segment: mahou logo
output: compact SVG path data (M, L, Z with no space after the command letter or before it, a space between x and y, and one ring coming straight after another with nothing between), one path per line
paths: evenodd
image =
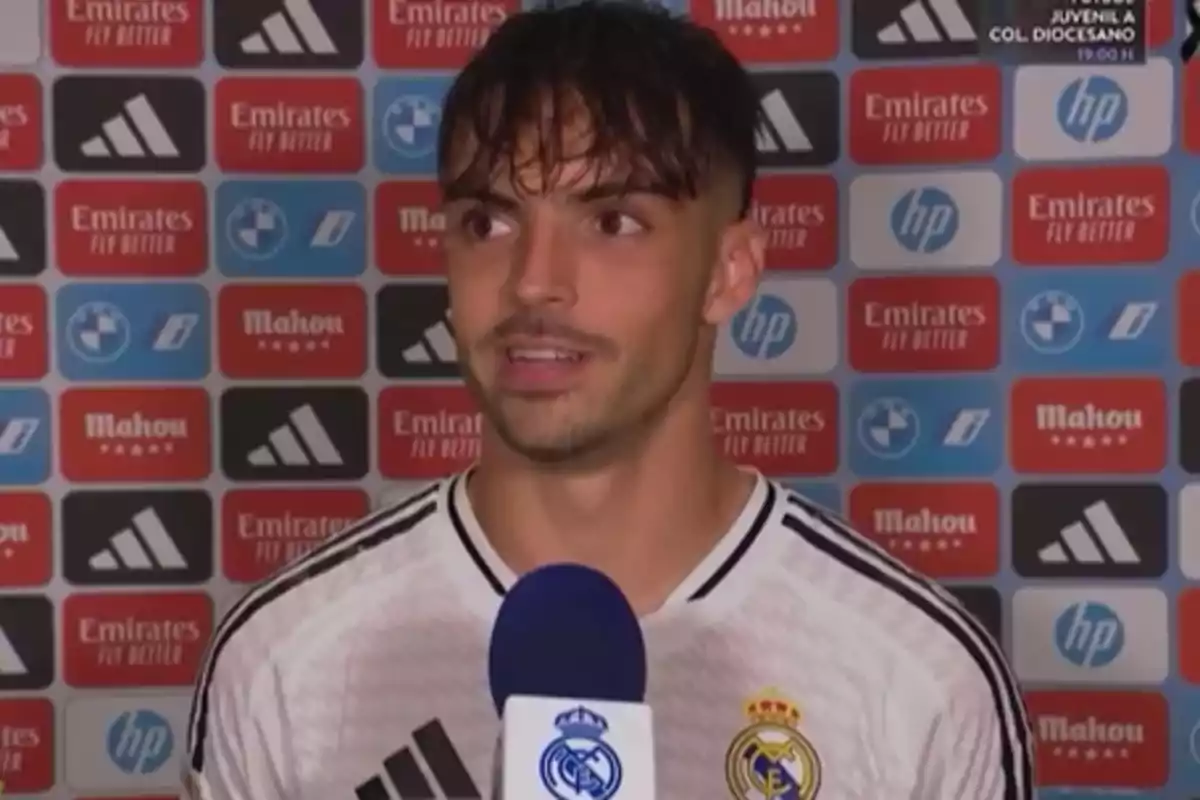
M19 74L0 75L0 171L11 171L33 170L41 166L43 158L43 112L41 84L35 76Z
M374 206L375 256L380 270L386 274L397 275L420 275L440 273L439 247L446 225L444 215L438 210L440 195L437 184L431 181L391 181L381 183L376 190Z
M999 494L993 484L983 483L864 483L856 486L849 496L849 515L858 530L895 556L919 571L937 578L978 577L994 575L998 568Z
M97 181L69 180L58 184L54 197L58 266L65 274L75 276L187 276L201 274L208 266L208 232L206 194L203 184L197 181Z
M369 499L363 491L336 489L306 489L302 490L233 490L224 495L221 522L223 573L229 580L246 583L259 582L362 519L369 512Z
M828 269L836 263L838 256L838 187L835 177L822 175L775 175L761 175L755 183L752 213L766 234L766 269L774 270Z
M867 69L855 71L850 80L849 148L852 159L858 163L870 165L951 163L990 160L999 155L1001 144L1001 72L999 66L987 65L970 66Z
M823 475L835 472L838 465L838 393L834 384L818 382L774 383L722 383L712 386L712 424L721 452L736 463L752 466L769 475Z
M456 69L462 67L474 52L480 48L492 30L520 8L519 0L372 0L374 8L373 28L375 61L379 66L389 69Z
M849 333L848 350L850 363L857 370L867 372L982 370L994 368L999 360L1000 289L995 277L910 277L862 278L851 283L848 294Z
M482 417L465 388L458 386L430 387L407 386L386 388L379 395L379 470L386 479L429 479L439 477L465 468L478 458Z
M42 698L13 698L0 700L0 779L5 793L40 793L49 791L55 783L55 732L54 728L55 710L50 700Z
M1164 468L1166 459L1166 390L1162 381L1142 378L1086 379L1027 378L1014 383L1011 401L1011 463L1018 473L1124 473L1157 472Z
M34 492L0 493L0 587L32 587L46 585L52 578L52 513L50 500L45 494Z
M49 365L48 346L48 322L47 299L45 291L40 285L6 285L0 295L0 379L40 379L47 373Z
M830 60L837 54L839 39L838 4L811 0L696 0L691 7L691 15L700 23L715 30L729 49L744 63L769 63Z
M1036 746L1036 773L1041 786L1098 786L1127 788L1160 787L1166 783L1169 769L1168 710L1165 698L1157 692L1110 691L1098 692L1033 691L1025 694Z
M157 593L77 594L68 596L63 603L64 675L67 684L75 688L188 686L192 684L212 633L213 609L211 598L203 592Z
M207 478L211 470L209 397L203 389L179 388L140 388L136 389L68 389L60 397L61 471L68 480L83 482L195 481Z
M219 355L222 372L233 378L348 378L361 376L366 368L366 299L363 289L356 285L323 284L319 285L227 285L219 293Z
M199 64L203 54L203 0L50 0L50 20L51 48L55 61L62 65L74 67L185 67Z
M1011 197L1013 256L1018 263L1031 265L1075 265L1145 263L1161 260L1167 254L1170 211L1168 172L1161 166L1120 166L1076 169L1028 169L1018 172L1013 181Z
M357 172L363 167L365 157L362 86L355 78L239 78L224 78L216 84L214 102L215 126L214 145L219 166L228 172L285 173L318 173Z

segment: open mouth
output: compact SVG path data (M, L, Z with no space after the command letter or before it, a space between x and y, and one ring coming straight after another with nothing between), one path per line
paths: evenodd
M510 362L528 364L581 363L587 354L579 351L555 348L510 347L505 350L506 357Z

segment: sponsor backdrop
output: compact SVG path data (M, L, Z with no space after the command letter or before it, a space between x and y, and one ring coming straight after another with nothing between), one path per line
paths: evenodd
M4 0L0 8L0 580L0 777L9 796L174 798L189 688L215 617L250 584L357 518L391 488L462 468L475 455L478 420L459 384L436 255L441 226L431 176L440 103L454 70L517 0ZM978 58L979 12L965 0L692 0L688 12L714 27L754 70L765 112L755 213L770 233L769 277L720 339L714 425L724 451L840 509L893 555L947 582L1002 640L1029 692L1045 795L1087 799L1101 786L1166 800L1200 798L1200 485L1200 174L1200 111L1195 78L1174 56L1186 22L1178 3L1151 3L1150 58L1144 65L1003 66Z

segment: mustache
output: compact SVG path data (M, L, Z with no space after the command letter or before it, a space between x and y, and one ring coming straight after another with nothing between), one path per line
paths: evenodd
M616 351L616 345L610 340L604 337L582 331L550 316L539 313L522 313L511 316L496 326L485 338L485 344L494 345L508 337L518 335L553 338L569 343L578 345L581 350L594 351L603 354L610 354Z

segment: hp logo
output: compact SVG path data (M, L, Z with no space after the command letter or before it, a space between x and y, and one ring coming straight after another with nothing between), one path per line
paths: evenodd
M1055 622L1054 633L1056 647L1064 659L1077 666L1091 668L1103 667L1113 662L1122 652L1125 641L1123 623L1117 614L1106 604L1095 602L1082 602L1072 604L1059 615Z
M276 203L264 198L248 198L238 203L228 215L225 222L227 240L236 252L245 258L253 260L264 260L274 257L288 240L288 223L286 215Z
M879 398L865 407L859 416L857 423L857 432L860 443L869 452L880 459L893 460L901 458L908 454L917 443L920 432L920 421L916 412L908 402L900 398Z
M438 127L440 123L441 109L439 104L422 95L404 95L393 101L384 112L382 122L382 132L389 146L400 155L411 158L427 156L435 151Z
M893 206L890 217L891 226L895 239L909 251L917 253L934 253L940 251L953 241L959 229L959 210L953 198L944 190L934 187L924 187L907 191Z
M784 355L795 343L797 328L796 316L791 306L784 300L777 296L769 294L760 294L745 308L735 315L731 323L730 334L739 350L750 358L773 359Z
M1054 355L1065 353L1077 345L1084 332L1085 316L1081 305L1076 298L1066 292L1058 290L1047 290L1036 295L1025 304L1020 315L1020 329L1023 337L1030 347L1041 354Z
M1102 143L1117 135L1123 127L1128 117L1128 99L1123 89L1115 80L1102 76L1089 76L1074 80L1061 92L1057 105L1057 116L1059 124L1064 133L1079 143Z
M141 709L136 711L122 713L110 724L107 734L107 749L110 760L123 772L130 775L148 775L162 768L173 752L174 738L169 722L160 714L151 710Z

